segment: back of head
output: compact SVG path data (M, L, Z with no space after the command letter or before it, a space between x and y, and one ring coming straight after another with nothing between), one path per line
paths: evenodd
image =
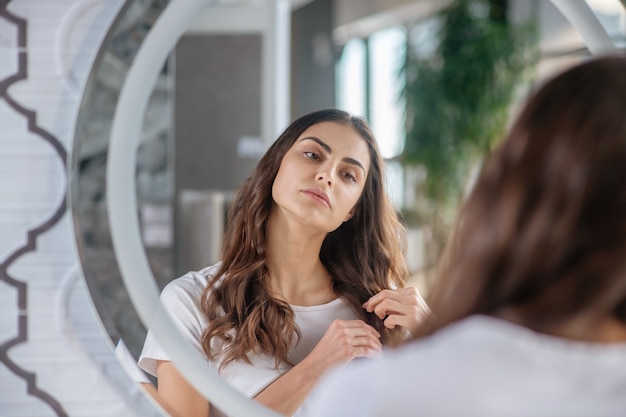
M426 333L471 314L499 315L506 310L514 310L522 324L539 331L549 331L573 319L584 317L590 321L613 317L626 324L626 57L605 57L588 61L568 70L547 82L530 97L502 145L486 160L478 179L461 212L439 280L430 300L435 317Z

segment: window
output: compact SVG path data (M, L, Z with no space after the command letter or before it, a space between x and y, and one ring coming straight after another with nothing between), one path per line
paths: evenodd
M403 207L404 184L402 166L395 158L401 154L404 144L404 105L399 97L402 85L401 70L405 58L406 32L402 27L392 27L375 32L366 39L354 38L346 43L337 66L337 106L346 111L363 116L367 119L378 141L382 156L387 160L387 175L389 182L388 187L392 200L397 207Z
M366 82L365 72L366 72L365 62L367 53L365 41L357 38L351 40L345 44L340 60L337 66L337 71L336 75L337 81L337 97L336 101L339 108L354 114L367 117Z

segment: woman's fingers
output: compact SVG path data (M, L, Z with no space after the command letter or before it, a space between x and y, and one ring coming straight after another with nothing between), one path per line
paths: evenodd
M382 344L379 339L369 336L355 336L350 339L351 346L368 347L375 349L382 349Z
M397 325L408 329L413 331L417 324L421 322L421 320L416 319L416 316L412 316L396 314L389 314L383 321L384 326L390 329L394 329Z
M338 351L340 355L345 360L350 360L356 357L375 357L380 356L382 349L382 344L380 340L380 333L371 326L360 320L336 320L331 323L324 338L329 342L333 351Z
M354 351L354 358L372 358L372 359L381 357L382 355L382 349L373 349L365 347L357 347Z
M416 288L412 287L409 287L398 290L390 290L386 289L371 297L363 306L368 312L373 312L381 319L391 313L406 313L413 309L413 307L420 307L424 302Z
M384 290L371 297L363 306L366 311L371 312L384 321L385 328L394 328L397 326L402 326L413 332L431 311L415 287L407 287L399 290Z
M371 336L377 339L381 336L379 332L374 328L366 323L360 320L334 320L329 327L330 330L342 332L348 336L356 337L357 336Z

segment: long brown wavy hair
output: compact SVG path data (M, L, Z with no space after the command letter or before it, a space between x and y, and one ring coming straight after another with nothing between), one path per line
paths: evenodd
M433 314L417 336L425 336L451 323L473 314L501 316L505 310L514 311L523 325L539 332L553 333L571 320L585 318L592 324L609 317L616 318L626 325L626 57L605 57L591 60L570 69L552 79L530 97L504 142L485 162L478 179L462 210L437 282L428 301Z
M364 119L336 109L327 109L305 115L291 123L264 155L251 175L238 190L230 210L219 270L203 293L202 307L210 322L202 337L203 349L210 359L220 358L222 368L237 359L249 362L248 353L270 353L276 360L276 365L282 362L289 363L288 353L301 334L294 321L294 313L288 304L271 296L268 281L269 273L266 263L266 235L272 202L272 186L284 156L301 134L312 125L327 121L351 126L367 143L371 159L371 164L363 191L357 204L352 218L327 235L321 247L320 259L332 277L334 293L346 300L353 309L356 315L377 329L381 334L383 343L395 345L402 339L401 329L388 330L374 314L365 312L361 305L372 296L384 289L404 287L408 273L404 259L406 232L385 191L384 184L384 164L373 135ZM213 350L210 343L215 339L223 342L220 351Z

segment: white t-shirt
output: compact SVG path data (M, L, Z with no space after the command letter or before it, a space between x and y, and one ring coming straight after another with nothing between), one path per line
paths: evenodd
M162 304L187 341L193 345L203 356L205 355L201 345L201 337L208 324L206 316L200 307L201 295L209 280L217 271L219 263L197 272L190 272L179 278L172 281L163 289L160 299ZM338 298L326 304L314 306L291 306L295 314L295 321L301 332L301 338L288 355L291 363L298 363L311 352L322 337L333 320L354 320L358 318L344 299ZM264 354L249 354L252 365L242 361L232 362L220 372L223 378L246 395L252 398L291 367L283 363L276 369L274 357ZM146 372L156 376L156 364L158 360L171 360L170 356L161 348L149 329L138 364ZM306 416L306 400L294 416ZM222 415L218 410L211 408L211 416ZM219 367L219 363L212 362L213 366Z
M607 344L576 342L538 333L502 320L485 316L473 316L441 330L429 338L410 343L395 351L386 352L382 359L361 363L352 363L340 370L333 370L323 378L309 397L311 416L336 417L354 416L365 417L384 416L405 417L409 416L446 417L454 416L475 417L626 417L626 343Z

